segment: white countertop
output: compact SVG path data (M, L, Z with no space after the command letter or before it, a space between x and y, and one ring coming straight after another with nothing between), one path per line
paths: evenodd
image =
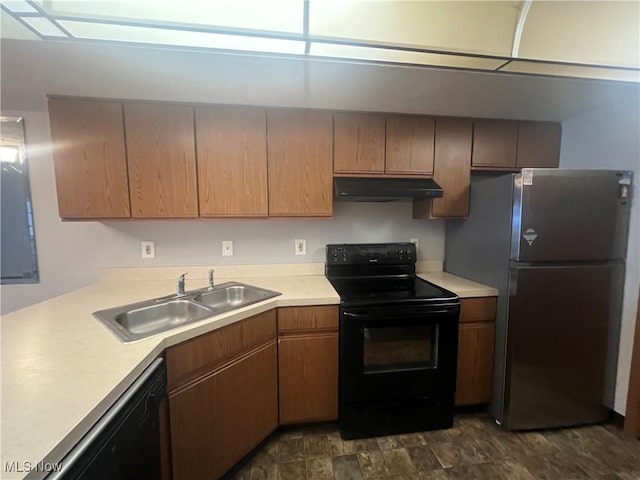
M281 296L128 344L123 343L91 315L94 311L165 295L174 291L176 278L174 268L157 270L152 276L139 269L130 269L136 274L105 274L105 281L2 316L0 321L2 367L1 374L1 478L24 478L28 472L5 473L5 462L30 463L59 461L148 365L167 347L275 307L338 304L340 299L324 275L299 273L316 273L318 268L298 270L272 266L270 272L262 268L256 276L239 276L231 278L217 278L216 284L233 280L281 292ZM458 294L461 298L498 295L496 290L443 272L431 272L418 275ZM205 286L207 281L201 278L188 282L188 290ZM146 277L157 280L141 280Z
M446 272L439 271L437 272L428 272L418 273L419 277L442 287L455 293L461 298L498 296L498 290L494 288L460 277L451 274Z

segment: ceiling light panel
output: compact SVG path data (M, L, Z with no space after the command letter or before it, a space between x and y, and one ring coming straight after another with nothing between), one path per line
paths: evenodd
M585 78L633 82L640 82L640 70L622 70L618 69L572 65L562 65L546 63L518 61L516 62L511 62L499 71L506 72L523 73L541 75L547 75L569 77Z
M270 53L293 54L304 54L305 42L301 41L276 39L251 36L219 34L146 27L142 27L74 21L60 21L61 25L77 38L95 40L126 42L166 45L174 46L246 51Z
M494 70L504 63L504 60L499 60L458 55L437 54L393 49L312 42L309 54L313 56L372 61L392 63L400 63L435 66L441 66L471 69Z
M11 11L17 13L39 13L36 9L24 0L4 0L0 3Z
M48 19L44 17L22 17L22 21L23 21L39 32L42 36L57 37L63 37L68 38L67 34L61 30L52 22Z
M640 1L533 1L523 30L519 52L519 58L627 67L640 67Z
M303 29L304 7L304 0L191 0L184 2L173 0L158 0L68 1L51 0L45 3L47 10L54 15L60 15L99 19L119 19L125 23L134 21L157 22L169 24L190 24L195 25L277 32L296 33L302 34Z
M510 55L521 2L507 1L412 1L390 0L371 1L361 0L310 0L310 35L340 39L348 39L370 43L414 46L420 48L503 56Z

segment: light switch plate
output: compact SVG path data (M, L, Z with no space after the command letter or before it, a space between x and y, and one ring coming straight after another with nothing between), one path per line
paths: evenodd
M417 238L411 238L410 240L411 244L412 242L415 246L417 252L419 245L419 239Z
M155 243L152 241L142 241L141 244L142 258L145 259L151 259L155 258Z
M222 256L233 256L233 241L228 240L226 241L222 241Z
M295 245L295 255L306 255L306 239L295 239L294 243Z

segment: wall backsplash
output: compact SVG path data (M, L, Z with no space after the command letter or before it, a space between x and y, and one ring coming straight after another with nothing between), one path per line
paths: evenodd
M333 217L325 219L283 218L257 219L217 219L194 221L165 221L108 222L100 225L111 240L101 247L109 267L226 264L302 263L324 262L324 248L327 243L386 242L408 241L412 238L419 238L418 259L443 260L444 238L443 221L412 220L411 203L335 203ZM144 240L155 241L156 259L141 259L139 242ZM307 256L294 255L294 241L297 237L307 239ZM233 257L223 257L221 245L222 240L233 240Z

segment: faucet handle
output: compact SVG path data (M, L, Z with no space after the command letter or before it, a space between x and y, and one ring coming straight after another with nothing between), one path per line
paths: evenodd
M212 268L208 270L208 279L210 288L212 289L215 287L214 282L214 269Z
M179 276L179 279L183 281L184 281L186 276L189 273L187 272L184 273Z

